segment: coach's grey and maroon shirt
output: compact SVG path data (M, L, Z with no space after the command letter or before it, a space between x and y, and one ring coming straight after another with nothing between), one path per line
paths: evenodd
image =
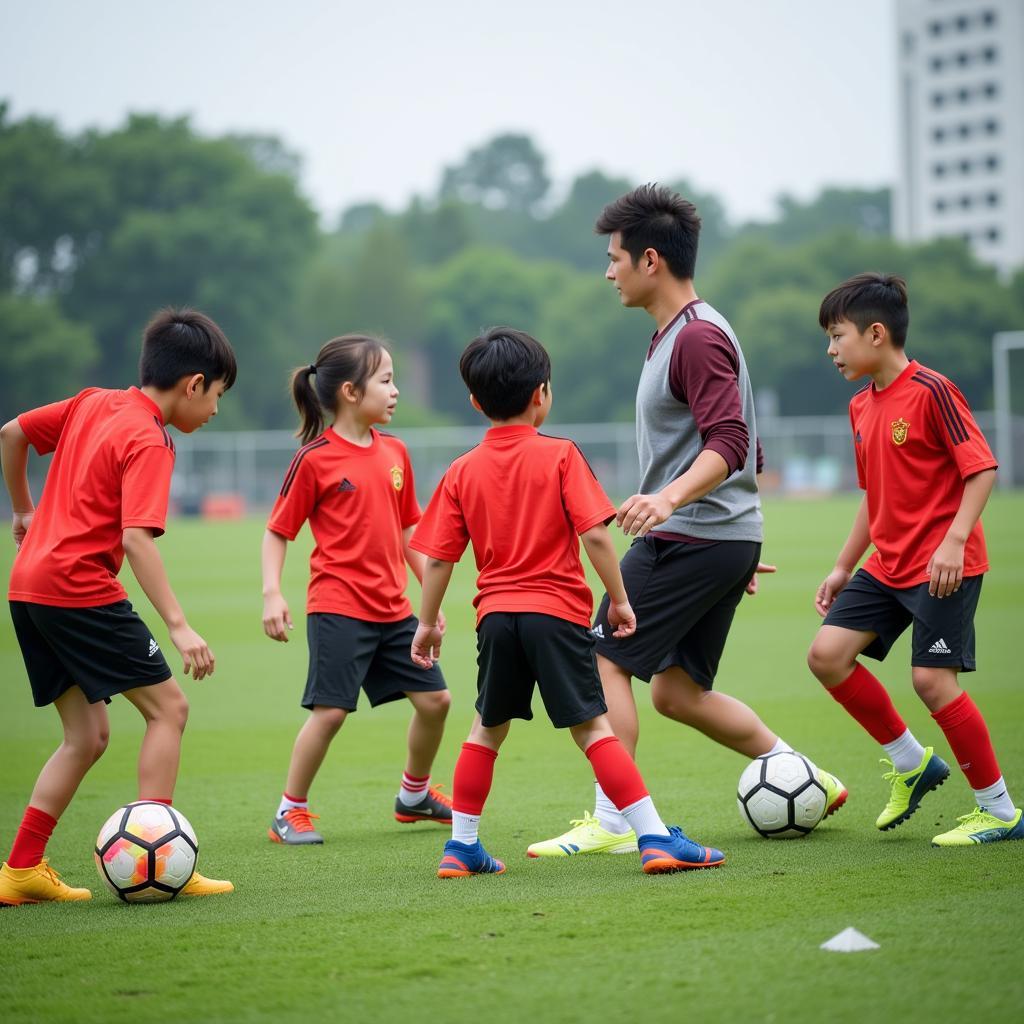
M641 476L640 493L656 493L687 471L703 448L717 451L728 464L729 477L704 498L679 508L652 535L715 541L762 541L763 525L756 478L760 465L760 447L757 441L753 394L740 345L729 323L707 303L699 299L689 303L665 329L654 336L638 385L636 408L636 427Z

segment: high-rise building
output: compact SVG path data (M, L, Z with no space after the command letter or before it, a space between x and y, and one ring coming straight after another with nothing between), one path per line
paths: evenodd
M998 267L1005 275L1024 265L1024 0L896 0L898 36L899 180L894 192L893 219L896 236L910 242L952 235L967 240L979 258Z

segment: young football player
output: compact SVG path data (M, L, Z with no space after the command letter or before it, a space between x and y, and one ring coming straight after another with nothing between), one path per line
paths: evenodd
M428 783L451 699L439 667L423 673L409 664L408 652L416 624L408 598L406 564L422 579L424 556L409 547L409 537L420 516L409 455L402 441L375 428L391 421L398 398L391 355L378 339L351 334L326 342L314 362L295 371L291 390L301 418L301 447L289 466L263 540L263 628L272 640L287 641L292 619L280 586L287 546L308 519L316 545L311 556L307 606L308 672L302 704L310 713L295 741L283 794L268 831L272 841L289 845L322 844L307 803L309 790L332 741L364 691L373 706L407 697L413 707L406 763L394 807L394 818L403 823L430 821L451 825L451 800Z
M214 672L214 656L204 639L191 628L170 586L155 540L164 533L175 448L166 424L190 434L216 415L219 400L236 379L236 359L227 338L210 318L192 309L167 309L157 314L145 329L139 369L140 386L122 390L89 388L68 399L25 412L0 429L4 477L13 507L13 538L18 548L9 583L10 609L36 706L54 705L62 721L63 741L39 774L7 861L0 868L0 905L90 899L90 891L63 883L44 857L46 844L86 773L104 752L110 734L106 704L121 694L141 712L146 726L138 760L138 798L171 805L189 704L152 635L130 604L118 575L125 557L182 657L185 675L198 680ZM33 504L26 473L29 447L53 457L38 507ZM233 885L194 873L181 895L206 895L233 891Z
M931 746L923 747L901 718L883 685L859 660L862 655L882 661L898 637L912 624L911 682L947 740L974 793L976 806L956 827L932 838L933 846L962 846L1024 838L1021 810L1014 806L998 765L985 720L969 694L960 688L958 674L976 669L974 619L988 562L980 517L996 478L996 462L962 395L948 379L907 356L905 347L909 318L906 284L896 276L865 272L843 283L823 299L818 320L828 336L828 355L846 380L870 379L850 401L850 417L859 486L866 491L849 536L833 568L816 591L815 607L824 620L808 654L809 667L830 694L885 750L890 797L875 824L884 831L902 824L915 812L923 796L944 782L950 770ZM856 567L870 545L874 550L859 571Z
M444 636L438 612L455 564L471 543L478 571L477 597L478 698L474 723L456 764L453 794L453 831L437 871L442 878L504 872L504 864L487 853L478 837L480 817L491 786L495 761L513 718L532 719L532 691L537 684L552 725L569 730L616 809L637 833L644 872L657 873L721 865L725 855L689 840L678 827L666 828L629 753L612 732L594 660L594 637L589 628L593 602L579 556L580 540L609 593L606 621L616 637L632 636L636 626L606 525L616 513L579 449L571 441L538 433L552 405L549 355L533 337L509 328L494 328L467 346L459 366L473 406L492 422L483 443L455 461L441 480L412 539L412 546L427 555L420 619L410 654L424 672L433 669Z

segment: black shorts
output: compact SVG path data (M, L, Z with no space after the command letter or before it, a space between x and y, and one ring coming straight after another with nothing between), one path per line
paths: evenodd
M302 706L309 709L319 705L356 711L360 689L364 690L372 707L403 698L410 691L444 691L446 686L441 670L436 664L431 669L422 669L412 662L410 654L412 642L418 624L414 615L397 622L373 622L332 613L310 613L307 617L307 634L309 650L309 666Z
M761 548L760 542L720 541L709 544L688 543L647 536L634 541L620 563L625 589L637 619L637 630L631 637L616 639L607 617L609 602L606 594L598 609L594 627L598 653L645 682L674 665L682 668L700 687L711 690L736 609L758 564Z
M111 604L93 607L69 608L18 601L9 602L11 615L31 685L35 705L40 707L52 703L73 686L78 686L92 704L128 690L167 681L173 675L149 629L134 611L128 599Z
M983 576L965 577L958 591L942 599L930 596L927 582L901 590L882 583L860 568L836 599L822 623L855 631L876 633L877 637L861 653L876 660L884 660L894 643L909 625L913 624L911 665L922 667L945 667L970 672L976 670L974 617L980 597Z
M590 629L554 616L537 613L499 612L487 613L477 628L478 697L476 708L485 727L498 726L514 718L531 720L533 688L537 685L550 720L556 728L565 728L586 722L607 712L594 652L595 642Z

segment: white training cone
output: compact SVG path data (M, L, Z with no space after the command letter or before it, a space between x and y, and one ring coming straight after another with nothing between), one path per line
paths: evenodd
M880 948L878 944L874 942L862 933L852 927L848 927L827 941L821 944L820 948L829 951L847 953L876 949Z

